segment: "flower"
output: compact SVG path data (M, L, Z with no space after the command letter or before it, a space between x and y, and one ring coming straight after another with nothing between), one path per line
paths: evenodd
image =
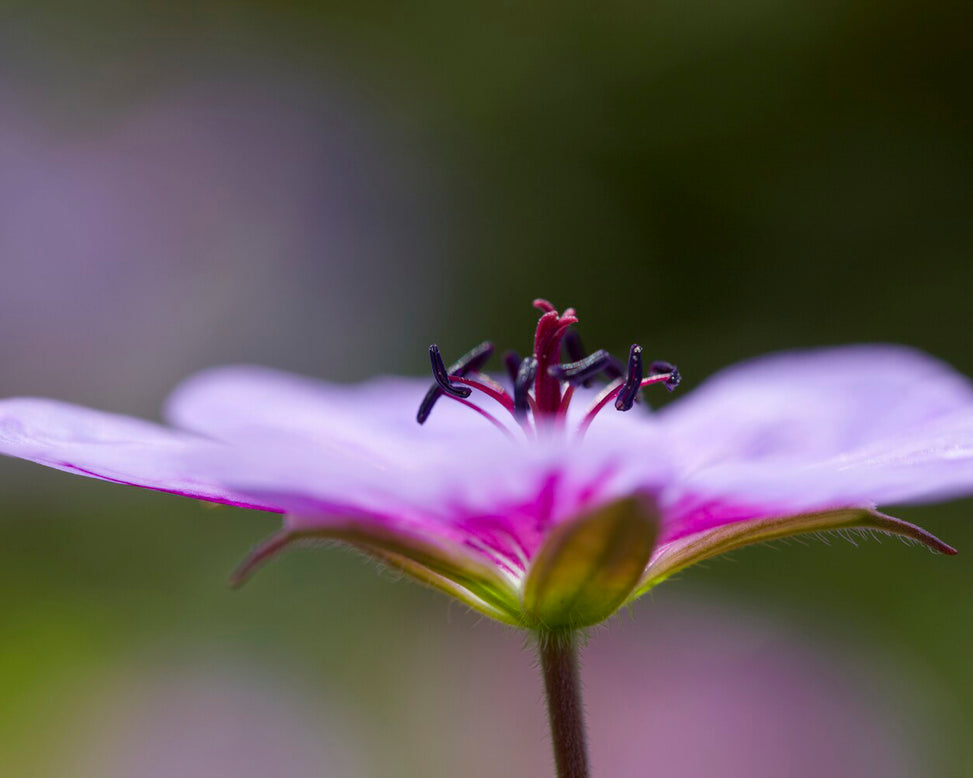
M876 505L943 499L973 492L973 384L933 358L901 346L855 346L771 355L721 371L687 396L653 413L638 401L640 389L656 383L675 389L679 371L665 361L643 366L640 346L633 345L626 365L600 350L586 357L572 328L577 315L536 300L541 313L530 357L508 354L506 380L482 373L493 346L484 343L447 368L436 346L429 348L435 381L386 377L355 385L333 385L257 367L222 367L194 376L174 391L165 409L171 428L49 400L22 397L0 401L0 452L95 478L283 514L283 529L255 549L234 578L241 582L256 565L296 540L322 538L345 542L505 623L540 630L569 630L597 623L674 573L698 561L755 542L809 532L858 528L901 535L948 555L955 550L920 528L877 512ZM608 386L590 387L604 375Z

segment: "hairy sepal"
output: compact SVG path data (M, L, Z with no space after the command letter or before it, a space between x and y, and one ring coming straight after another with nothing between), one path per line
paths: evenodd
M871 509L848 508L825 512L773 518L743 520L694 534L664 545L656 553L647 567L640 583L628 599L634 600L674 574L696 563L746 546L804 534L852 529L871 530L898 536L920 543L935 552L948 555L957 554L956 550L922 528Z
M255 547L230 578L232 586L242 585L259 566L295 542L311 540L328 540L345 543L427 585L449 594L475 610L501 622L513 625L520 625L518 596L513 586L494 569L473 559L458 549L449 549L379 528L339 527L312 530L282 530Z

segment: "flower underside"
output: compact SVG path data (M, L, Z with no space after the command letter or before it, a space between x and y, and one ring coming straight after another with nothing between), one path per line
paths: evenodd
M664 531L665 511L653 495L641 492L591 507L547 530L537 550L510 562L488 549L482 559L457 544L359 521L313 529L287 528L255 549L233 577L234 584L242 583L259 564L296 541L330 540L348 544L506 624L537 630L556 631L581 628L598 623L672 575L694 563L748 545L805 533L862 529L902 536L946 555L956 551L920 528L860 505L793 514L757 515L668 539ZM578 322L573 308L560 314L544 299L534 303L542 312L535 332L533 354L523 358L509 352L505 358L508 388L482 371L494 351L491 342L481 344L447 367L436 344L429 349L434 382L419 405L417 421L425 424L440 398L457 402L483 417L515 442L518 428L526 444L554 433L564 434L564 445L578 446L595 417L612 402L617 411L630 411L643 387L659 383L672 391L680 382L679 370L667 362L653 362L644 370L640 346L633 344L626 364L601 350L586 355L572 326ZM568 410L579 386L587 387L598 378L608 382L575 423L568 429ZM469 399L476 391L514 426L503 422L493 412Z
M562 525L553 531L521 580L515 583L488 564L478 564L460 554L445 553L442 546L351 526L300 532L284 530L258 545L236 570L230 583L241 586L260 565L286 548L299 543L329 541L347 544L496 620L516 627L549 631L573 630L597 624L672 576L699 562L749 546L803 534L861 530L896 536L940 554L955 555L957 550L922 528L874 510L853 508L791 516L741 520L690 535L669 543L659 544L660 515L654 505L641 498L625 498Z

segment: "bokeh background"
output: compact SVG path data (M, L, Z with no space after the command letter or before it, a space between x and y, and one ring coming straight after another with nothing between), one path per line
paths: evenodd
M725 363L782 347L889 340L925 348L972 376L973 194L970 4L945 0L766 0L573 3L87 2L3 3L0 18L0 395L45 395L155 418L168 389L196 369L222 362L259 362L343 382L380 372L422 373L430 341L454 355L485 338L519 350L529 346L534 295L579 308L586 343L622 352L633 339L682 367L685 391ZM0 463L0 774L88 778L199 776L457 776L550 774L540 683L521 638L337 548L295 551L269 566L241 591L229 591L226 576L251 545L275 527L274 517L102 484L3 459ZM973 501L896 511L960 547L960 557L943 559L896 542L810 542L745 550L679 576L592 636L585 672L595 765L600 776L973 776Z

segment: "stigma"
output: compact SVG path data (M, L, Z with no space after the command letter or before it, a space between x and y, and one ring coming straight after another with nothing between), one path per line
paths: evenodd
M611 403L617 412L628 412L639 399L642 388L659 383L672 392L681 380L678 368L666 361L652 361L645 369L640 344L632 344L626 364L601 348L587 355L574 327L579 321L572 307L560 313L548 300L536 299L533 304L541 313L535 331L532 353L523 358L509 351L504 358L508 383L506 387L482 371L495 349L490 341L482 343L446 367L437 344L430 345L429 354L434 381L417 410L418 424L425 424L438 400L443 397L461 403L485 418L506 434L511 435L510 429L494 412L468 399L475 392L485 395L495 404L493 411L510 416L530 439L541 429L563 427L577 386L589 387L594 381L603 380L608 382L585 411L575 430L576 437L581 438L595 418Z

